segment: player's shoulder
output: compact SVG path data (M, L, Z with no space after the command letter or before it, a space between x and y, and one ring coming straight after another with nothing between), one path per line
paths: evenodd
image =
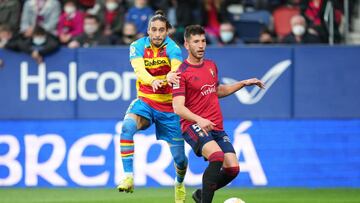
M184 73L187 71L190 65L188 63L187 64L185 60L183 63L182 61L182 63L179 67L177 72Z
M130 47L141 48L142 48L146 45L146 41L147 37L144 37L140 38L136 40L130 44Z
M212 64L210 65L215 65L215 62L213 60L209 59L204 59L204 64L207 65Z
M180 48L174 40L169 37L166 37L165 41L164 42L166 45L167 49L179 49L180 51Z

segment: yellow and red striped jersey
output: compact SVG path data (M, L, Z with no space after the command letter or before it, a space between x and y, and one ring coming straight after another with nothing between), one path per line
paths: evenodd
M177 70L182 61L181 49L179 47L171 38L167 37L166 38L160 47L156 47L152 46L149 37L144 37L137 40L130 45L130 60L137 77L136 87L137 85L137 96L152 107L157 110L168 112L173 112L172 105L172 87L166 83L154 93L151 84L156 79L166 80L166 76L168 72Z

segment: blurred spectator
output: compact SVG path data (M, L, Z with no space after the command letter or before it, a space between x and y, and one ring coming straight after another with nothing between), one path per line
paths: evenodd
M27 0L24 5L21 18L20 31L27 37L32 36L33 31L36 26L40 26L44 28L48 32L55 34L56 32L56 28L59 18L61 10L60 4L58 0Z
M117 44L120 45L130 45L131 43L139 38L137 34L137 32L135 24L128 22L124 24L121 37L118 39Z
M84 20L84 33L81 35L77 37L68 44L69 49L70 48L87 47L94 47L100 45L106 45L110 44L108 38L103 35L102 36L102 31L100 29L100 24L99 20L96 16L92 15L87 15Z
M333 3L334 11L334 26L335 42L340 42L341 38L340 33L338 28L340 23L341 23L342 15L340 8L340 1L338 0L302 0L301 5L301 9L302 13L306 18L309 27L313 33L317 33L323 42L328 42L329 32L325 21L324 20L324 16L327 3L330 1Z
M264 44L271 44L276 43L276 41L274 37L274 34L267 28L266 28L262 30L259 37L259 43Z
M104 31L103 33L104 35L109 37L115 34L121 34L123 25L124 23L125 10L118 0L105 0L105 4L102 7L102 8L98 14L98 17L101 23L104 27Z
M66 0L64 6L64 12L61 14L57 28L57 32L61 43L66 44L72 39L77 36L83 33L84 14L79 10L77 8L76 1L74 0Z
M55 36L48 32L43 28L39 26L36 26L31 37L32 38L26 38L23 42L19 43L19 50L26 53L30 54L33 59L38 63L39 63L43 62L43 58L47 55L52 53L57 50L60 46L60 44L58 40Z
M19 26L19 20L20 16L21 8L20 2L17 0L0 0L0 24L5 24L5 23L10 26L12 30L17 30Z
M10 26L6 24L0 24L0 48L4 48L13 50L17 51L18 49L18 39L16 34L14 34Z
M300 15L296 15L291 18L291 24L292 32L286 36L285 37L283 40L283 43L292 44L304 44L317 43L321 43L320 39L316 35L312 34L307 31L306 21L304 17Z
M179 44L183 44L184 42L184 31L186 26L193 24L199 24L204 25L203 21L202 12L201 8L203 7L203 3L201 1L195 0L173 0L172 3L175 8L176 24L173 24L174 27L175 25L176 31L174 34L174 40L178 42ZM171 19L169 15L168 18L171 23Z
M220 24L223 20L220 9L221 3L222 5L222 0L204 0L203 9L203 22L205 30L206 30L207 36L211 44L219 44L218 40L220 36Z
M236 37L235 30L235 29L231 23L229 22L225 22L220 25L220 35L219 39L220 45L224 46L231 45L239 44L243 44L241 40Z
M134 5L134 6L129 9L126 19L127 22L131 22L135 24L137 28L138 33L142 33L144 35L148 34L147 33L147 28L150 17L154 14L154 12L148 5L148 1L146 0L135 0Z
M90 9L94 7L96 3L96 0L77 0L79 4L80 9L83 9L85 11L88 9Z

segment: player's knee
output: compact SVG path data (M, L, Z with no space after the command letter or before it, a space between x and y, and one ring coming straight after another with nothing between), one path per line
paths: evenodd
M137 124L135 120L136 119L134 119L130 117L126 118L125 118L122 125L122 134L125 135L131 135L135 134L135 133L137 130Z
M215 151L217 152L214 152L211 154L210 155L208 158L209 162L223 162L224 160L224 152L220 151Z

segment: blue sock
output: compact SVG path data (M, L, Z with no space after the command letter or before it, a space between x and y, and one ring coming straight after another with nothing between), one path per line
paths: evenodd
M137 124L136 122L133 118L129 117L124 119L122 127L122 131L120 137L120 148L123 167L125 173L133 173L133 165L134 145L133 137L137 130Z
M170 150L173 157L175 163L176 179L178 183L182 183L184 181L185 173L186 175L187 165L188 161L184 151L184 146L170 146Z

